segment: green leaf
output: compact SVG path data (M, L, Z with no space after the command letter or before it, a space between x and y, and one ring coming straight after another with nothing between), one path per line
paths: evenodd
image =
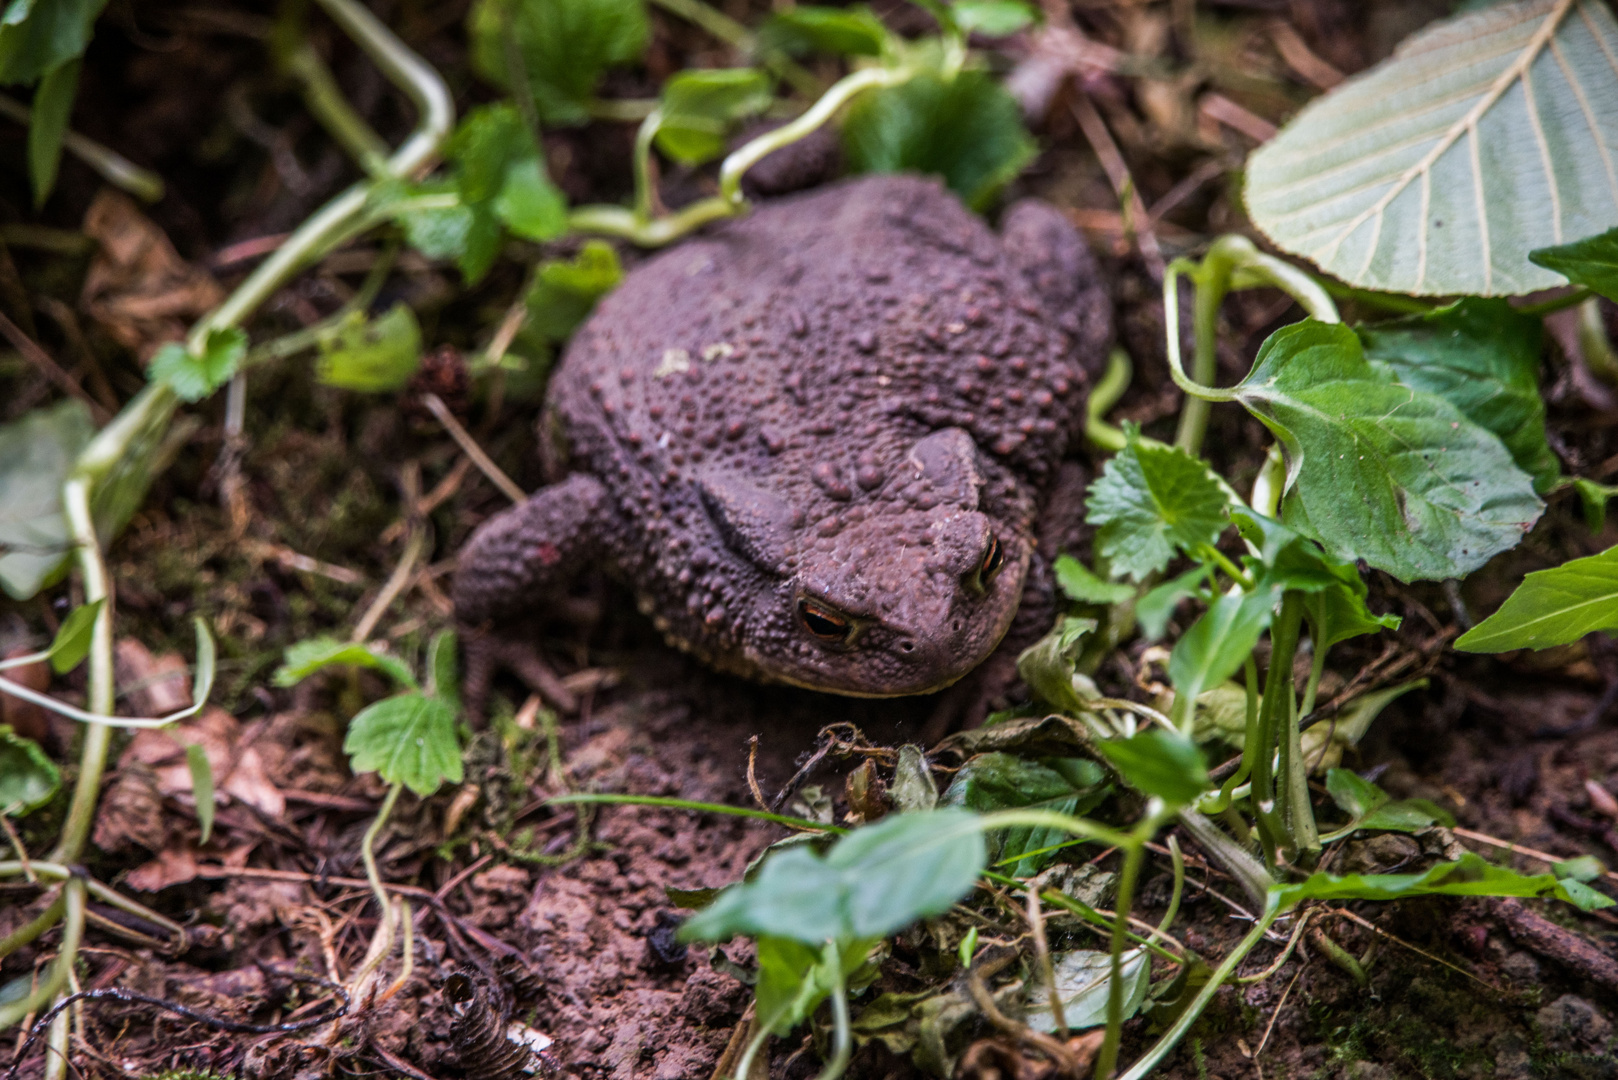
M216 801L214 780L210 762L205 749L201 744L192 743L186 746L186 755L201 833L199 844L206 845L210 839L215 817Z
M520 159L507 170L504 182L493 204L493 212L513 234L533 241L545 241L557 238L566 232L568 207L565 196L551 180L541 159L537 156Z
M884 937L921 918L940 914L972 888L986 860L985 846L977 815L956 807L891 816L839 838L824 858L802 847L772 853L754 878L725 889L710 906L688 920L679 931L682 940L726 941L737 935L786 938L815 948L828 939L844 942Z
M650 27L642 0L476 0L468 17L471 62L476 73L501 87L510 87L514 73L508 69L508 57L514 47L524 69L516 77L527 78L542 120L548 124L576 124L586 122L599 80L610 67L634 63L642 56L650 37Z
M615 251L610 244L600 240L587 241L573 260L551 260L540 264L526 298L529 328L550 341L559 343L568 339L576 328L590 313L599 299L614 288L622 278L622 269Z
M1104 581L1072 556L1062 555L1056 560L1054 571L1057 583L1069 599L1079 602L1100 605L1110 605L1124 602L1135 595L1135 589L1126 584Z
M1017 668L1020 676L1038 698L1060 711L1075 714L1085 711L1084 701L1074 686L1075 663L1085 637L1094 631L1098 625L1096 619L1065 617L1043 638L1018 655Z
M167 385L154 381L138 392L80 454L73 471L91 485L91 510L98 538L105 549L110 544L143 503L153 478L160 473L179 446L172 438L178 399Z
M1384 629L1396 629L1402 621L1396 616L1377 616L1367 606L1368 589L1354 565L1332 561L1318 544L1281 523L1249 511L1232 511L1232 518L1243 538L1259 549L1258 559L1245 559L1258 579L1258 588L1275 591L1296 590L1305 594L1305 613L1309 620L1316 649L1327 649L1342 640Z
M737 121L764 111L773 103L774 95L769 76L756 69L687 70L676 73L665 82L660 101L661 122L654 139L659 150L680 163L691 165L701 164L722 156L726 148L726 135Z
M889 34L884 24L863 5L840 8L810 5L797 5L774 13L759 31L759 44L765 51L781 51L793 56L803 56L813 51L852 56L879 56L888 48Z
M1282 249L1311 259L1329 274L1360 288L1420 295L1516 295L1563 284L1561 274L1529 262L1529 251L1601 231L1618 221L1618 190L1611 169L1618 152L1618 110L1600 104L1618 100L1618 26L1608 5L1590 0L1525 0L1443 20L1405 41L1391 59L1345 82L1304 109L1249 159L1246 198L1252 221Z
M318 378L324 384L362 392L383 392L400 389L417 370L421 353L421 334L414 312L404 302L397 302L382 316L368 321L361 312L353 312L335 327L322 334L319 340L320 360Z
M31 84L83 54L92 36L94 23L107 0L10 0L0 17L0 84Z
M1111 954L1105 951L1075 950L1054 958L1057 995L1062 1004L1065 1023L1069 1030L1080 1031L1105 1025L1111 982ZM1120 971L1124 984L1122 1020L1132 1018L1143 1004L1151 982L1149 956L1143 948L1133 948L1122 953ZM1029 982L1029 998L1022 1016L1023 1022L1034 1031L1053 1033L1056 1025L1049 1003L1049 994L1042 978L1032 978Z
M950 80L926 71L902 84L861 95L850 107L842 131L850 164L854 172L910 172L941 176L948 187L973 209L983 210L1034 155L1035 147L1023 124L1020 107L1007 90L986 72L967 70Z
M1256 591L1220 594L1175 645L1170 657L1169 673L1176 695L1194 700L1204 691L1229 679L1243 665L1272 619L1278 594L1268 588Z
M1236 398L1271 429L1287 452L1288 472L1283 521L1320 541L1333 557L1346 563L1361 559L1406 581L1460 577L1517 543L1543 510L1529 477L1516 466L1504 444L1442 399L1393 382L1366 362L1358 337L1347 327L1309 320L1279 329L1263 344L1250 374L1235 389Z
M455 631L447 629L435 633L429 641L427 652L428 693L443 700L458 712L460 704L460 687L458 667L458 640Z
M1166 632L1168 623L1180 603L1187 598L1198 595L1205 585L1208 572L1206 567L1199 565L1149 590L1136 604L1135 613L1144 639L1150 642L1160 640Z
M1528 876L1486 862L1477 855L1469 852L1456 861L1438 864L1419 874L1361 875L1337 876L1318 872L1302 882L1272 886L1271 897L1284 910L1306 899L1335 900L1390 900L1419 895L1443 895L1559 898L1587 911L1611 906L1613 901L1585 887L1579 893L1550 873Z
M1128 739L1111 739L1098 742L1098 748L1131 786L1146 794L1156 796L1173 806L1187 805L1204 793L1210 785L1205 760L1199 748L1188 737L1152 727Z
M50 407L29 412L15 422L0 425L0 587L14 600L26 600L60 576L70 552L71 540L61 503L61 489L77 458L95 432L88 409L82 402L70 399Z
M403 687L412 690L418 689L418 685L408 665L393 656L375 650L363 643L341 641L323 636L297 642L287 648L284 662L274 673L272 681L278 687L290 687L326 667L337 665L358 666L382 671Z
M1572 643L1593 632L1618 633L1618 545L1600 554L1570 561L1554 568L1530 573L1500 608L1454 642L1459 651L1496 653L1525 648L1540 649Z
M0 725L0 815L20 817L50 801L61 786L60 772L35 741L14 733L10 725Z
M1534 478L1537 492L1548 492L1560 476L1560 464L1545 439L1545 410L1538 379L1543 336L1543 320L1520 314L1504 300L1467 298L1429 313L1356 328L1372 365L1385 365L1400 383L1445 399L1479 426L1499 436L1520 468Z
M1097 763L1080 757L1033 761L1007 753L991 752L973 756L958 771L942 797L942 805L963 807L981 813L1010 808L1036 807L1070 815L1086 813L1104 800L1111 789L1106 772ZM1053 849L1071 838L1055 828L1023 826L988 833L989 861L999 865L1011 864L1006 872L1020 879L1036 874L1057 855Z
M1537 249L1530 252L1529 257L1532 262L1562 275L1572 284L1584 286L1610 300L1618 301L1618 227L1565 245Z
M52 69L40 82L35 94L28 134L28 163L36 210L43 206L55 183L64 139L67 132L80 74L81 61L73 60Z
M1107 462L1101 477L1090 487L1087 503L1087 523L1100 526L1095 542L1098 555L1109 562L1114 572L1140 581L1166 567L1176 551L1189 551L1215 542L1227 523L1228 497L1205 463L1175 447L1141 442L1136 428L1128 430L1126 447Z
M48 656L53 670L58 674L64 674L76 667L83 661L91 645L95 622L105 604L105 599L99 599L91 603L75 608L61 624L48 651Z
M233 377L246 355L248 342L247 334L237 327L210 330L201 356L195 355L181 342L167 343L154 354L149 364L147 374L149 382L156 384L166 383L182 401L195 402L209 396Z
M1305 616L1308 621L1314 649L1327 650L1340 641L1386 629L1397 630L1403 619L1394 615L1375 615L1369 611L1363 594L1341 584L1308 595L1305 600Z
M901 813L927 812L935 809L939 803L939 793L923 749L916 744L904 744L899 749L893 779L888 788L888 796L895 810ZM831 820L828 807L827 822Z
M200 617L193 617L193 626L196 642L196 660L192 692L193 704L199 706L207 701L211 693L216 675L216 643L206 623Z
M445 780L458 783L463 775L460 747L455 732L455 710L443 700L417 692L405 692L373 703L351 718L344 746L354 772L375 771L389 784L401 783L422 797L433 794Z
M956 0L951 6L956 22L962 31L979 33L989 37L1004 37L1026 28L1035 21L1036 13L1031 7L1016 0Z
M1573 478L1572 484L1580 500L1581 506L1587 525L1593 534L1598 534L1605 528L1607 502L1618 496L1618 485L1607 485L1585 478Z
M758 974L755 1014L774 1034L782 1035L809 1018L835 987L832 945L826 942L814 948L792 939L765 936L757 941ZM862 966L876 941L837 942L837 963L844 981Z

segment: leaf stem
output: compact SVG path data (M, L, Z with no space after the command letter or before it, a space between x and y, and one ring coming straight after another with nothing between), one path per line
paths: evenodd
M138 166L106 146L71 130L63 135L63 147L116 187L148 203L155 203L163 198L166 187L162 177L151 171ZM32 111L29 107L6 95L0 95L0 113L26 126L31 123Z
M380 908L381 918L385 920L389 913L389 902L375 861L374 844L376 839L391 813L403 787L402 782L395 782L389 790L375 818L364 835L362 841L362 857L367 879Z
M5 1030L41 1008L51 1001L66 983L76 961L83 934L86 908L84 880L78 877L70 877L64 886L62 900L63 930L56 957L43 981L30 993L21 998L0 1005L0 1030Z
M1101 378L1092 389L1086 403L1086 421L1085 434L1088 441L1101 450L1112 453L1122 451L1127 443L1123 430L1105 421L1104 416L1123 396L1132 381L1133 365L1129 355L1122 347L1115 347L1110 352L1107 367Z
M816 1080L838 1080L846 1070L852 1051L851 1027L846 992L846 982L839 948L836 940L829 940L825 948L830 955L830 968L833 984L830 995L834 1029L833 1054Z

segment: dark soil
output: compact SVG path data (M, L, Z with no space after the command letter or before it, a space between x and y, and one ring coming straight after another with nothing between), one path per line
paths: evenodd
M571 1076L639 1080L709 1077L749 1006L748 947L683 950L671 940L677 909L668 892L726 885L784 828L658 807L567 808L543 802L568 790L600 790L752 806L748 759L767 802L795 778L800 796L831 795L841 819L845 776L867 758L890 774L897 745L921 740L935 700L860 701L754 686L709 673L665 647L625 595L601 585L602 618L591 627L556 626L541 644L582 704L559 722L560 763L546 752L545 725L515 681L498 685L493 731L474 743L466 788L402 800L378 846L384 879L413 889L416 974L390 1002L333 1025L287 1034L235 1034L141 1004L88 1002L73 1067L90 1076L152 1076L197 1069L256 1076L492 1074L445 1002L445 978L460 970L550 1039L553 1064ZM431 512L431 558L377 630L409 656L450 619L444 592L459 543L503 501L408 400L366 398L318 387L301 359L254 374L239 488L221 483L223 397L190 410L198 422L111 556L118 590L121 678L132 712L160 706L161 674L189 653L190 616L206 616L221 642L221 677L206 724L229 775L212 840L201 847L193 807L169 783L177 758L120 739L87 869L191 929L183 956L154 927L97 919L87 932L83 988L123 988L232 1020L271 1025L321 1015L331 995L308 977L342 979L358 965L377 920L358 852L383 790L345 771L341 719L384 690L368 676L276 690L269 679L286 645L317 632L346 634L400 559L404 489L449 491ZM1617 1078L1618 920L1536 903L1428 900L1319 910L1311 924L1358 962L1359 976L1310 934L1269 979L1226 989L1160 1074L1176 1078ZM1466 847L1540 873L1545 864L1468 837L1468 831L1552 856L1618 861L1618 654L1597 642L1534 656L1481 660L1442 648L1478 612L1492 610L1524 572L1612 545L1618 530L1592 538L1564 492L1528 541L1457 590L1373 580L1373 607L1405 616L1403 630L1334 654L1334 687L1430 679L1384 712L1352 764L1396 795L1431 798L1458 818L1457 833L1376 837L1332 850L1334 867L1390 871ZM253 264L232 245L288 230L356 175L263 58L270 6L118 3L100 23L73 124L165 176L170 194L146 213L187 262L230 288ZM1095 72L1085 78L1148 206L1200 176L1158 220L1158 241L1172 254L1242 224L1230 173L1253 140L1197 118L1193 94L1212 89L1274 123L1315 91L1280 61L1267 28L1282 19L1319 59L1352 73L1447 4L1296 0L1201 5L1194 33L1180 20L1193 4L1079 5L1080 24L1096 39L1184 67L1194 51L1202 74L1176 84ZM1122 236L1116 196L1063 96L1049 109L1040 156L1016 187L1072 211L1106 261L1137 379L1118 413L1161 435L1178 405L1163 362L1161 308L1148 263ZM12 230L0 298L9 315L116 405L140 386L141 333L76 311L89 258L33 248ZM526 248L469 291L450 269L405 259L378 303L411 302L430 344L471 348L487 340L540 251ZM1618 472L1618 413L1552 344L1546 372L1553 441L1569 472L1611 481ZM603 123L550 137L549 158L571 198L613 201L628 190L629 126ZM29 210L20 127L0 128L0 219L78 232L100 182L72 159L44 212ZM466 66L459 5L398 0L377 10L446 75L462 107L488 97ZM253 325L258 341L332 312L358 284L375 250L360 245L281 292ZM1224 900L1240 894L1192 852L1192 884L1172 933L1206 957L1221 957L1248 925ZM515 390L501 403L473 401L466 418L483 445L526 488L539 482L531 400ZM342 37L311 12L312 33L354 104L390 140L409 130L410 114ZM609 94L642 97L680 66L728 61L709 39L660 11L647 71L616 77ZM1238 375L1266 333L1297 314L1275 293L1250 292L1227 303L1224 365ZM27 604L0 600L0 645L8 649L53 629L73 598L66 584ZM1239 485L1258 465L1263 433L1233 410L1219 410L1210 442ZM52 385L23 363L0 357L0 420L53 400ZM3 721L38 735L58 762L75 761L78 732L5 700ZM923 988L924 946L904 939L872 993ZM773 1044L773 1076L809 1077L820 1062L798 1034ZM856 1054L851 1077L915 1076L911 1063L873 1042ZM1103 689L1140 698L1138 644L1102 666ZM24 820L21 839L35 853L49 848L65 810L62 800ZM0 936L38 914L33 889L0 888ZM59 944L55 932L0 964L0 985L45 963ZM1153 859L1138 914L1154 919L1168 899L1167 859ZM1011 1053L974 1075L1041 1078L1049 1067ZM849 748L796 775L831 723ZM1087 932L1053 919L1053 947L1095 943ZM1150 1020L1131 1022L1125 1058L1151 1041ZM1242 970L1267 969L1281 945L1265 943ZM721 4L739 17L758 18L768 4ZM670 189L701 190L701 175L669 177ZM43 1060L31 1050L18 1075L39 1077ZM968 1025L961 1042L993 1034ZM54 690L83 694L72 676Z

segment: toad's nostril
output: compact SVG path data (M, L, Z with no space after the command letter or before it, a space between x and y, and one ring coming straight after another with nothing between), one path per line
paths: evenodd
M902 639L897 642L897 647L900 652L909 654L915 650L916 646L914 641L910 639Z
M961 620L958 619L952 622L952 631L958 633L963 629L963 624Z

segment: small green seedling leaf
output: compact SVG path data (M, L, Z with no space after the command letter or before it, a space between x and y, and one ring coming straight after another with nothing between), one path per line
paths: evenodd
M578 124L587 121L598 82L609 68L638 61L650 38L650 26L642 0L476 0L467 19L471 63L478 75L508 89L516 78L527 80L543 121L549 124ZM513 44L525 70L510 72L507 63Z
M980 33L987 37L1003 37L1017 32L1033 24L1037 15L1031 7L1016 0L957 0L951 6L956 22L962 31Z
M1175 806L1187 805L1202 795L1210 785L1205 760L1199 748L1189 738L1153 727L1125 740L1102 740L1097 747L1129 784L1145 794L1156 796Z
M343 746L354 772L375 771L389 784L402 784L423 797L433 794L445 780L458 783L463 775L460 747L455 732L455 710L443 700L417 692L405 692L371 704L353 717Z
M1419 895L1447 895L1517 897L1556 897L1588 911L1612 906L1612 900L1576 881L1560 881L1551 873L1529 876L1490 864L1477 855L1469 852L1456 861L1439 864L1419 874L1359 875L1339 876L1318 872L1302 882L1273 886L1270 894L1284 911L1307 899L1332 900L1390 900Z
M1494 653L1526 648L1543 649L1572 643L1593 632L1618 633L1618 546L1599 554L1570 561L1561 566L1529 574L1500 608L1458 639L1454 646L1461 651Z
M19 818L50 801L61 786L60 772L35 741L14 733L10 725L0 725L0 814Z
M977 948L979 933L976 925L970 927L958 946L957 954L962 969L969 969Z
M982 814L1010 808L1040 808L1071 815L1086 813L1104 800L1111 790L1106 771L1095 762L1078 757L1033 761L1007 753L991 752L973 756L959 769L942 798L943 805L964 807ZM1041 871L1070 837L1063 831L1046 827L1022 826L988 833L989 859L1017 878L1027 878Z
M192 691L193 705L200 711L201 705L206 702L211 694L216 675L216 643L206 623L200 618L194 618L193 623L197 652Z
M1400 383L1445 399L1474 423L1501 438L1520 468L1534 478L1536 490L1542 494L1554 486L1560 474L1560 466L1545 437L1545 410L1538 379L1543 338L1543 320L1519 313L1505 300L1470 297L1436 311L1356 328L1370 362L1388 369Z
M1460 577L1517 543L1544 510L1528 475L1518 468L1502 442L1441 398L1397 383L1369 365L1356 335L1347 327L1308 320L1279 329L1263 344L1250 374L1235 388L1236 398L1274 433L1287 452L1288 472L1283 521L1320 541L1334 558L1345 563L1361 559L1406 581Z
M246 355L248 340L246 333L237 327L210 330L201 355L193 354L184 343L172 342L161 347L152 357L147 372L148 380L153 383L166 383L182 401L195 402L207 397L233 377Z
M48 652L48 656L53 670L58 674L64 674L76 667L83 661L90 648L96 620L106 601L102 599L75 608L61 624Z
M1202 591L1207 579L1207 569L1199 565L1151 589L1136 604L1135 613L1144 639L1150 642L1160 640L1166 632L1168 623L1180 603Z
M540 264L525 299L528 310L529 330L554 343L565 341L591 312L599 299L614 289L622 277L622 270L617 254L610 244L600 240L592 240L585 243L573 260L551 260Z
M186 755L198 820L201 830L200 843L206 845L211 837L216 808L215 786L211 765L204 746L194 743L186 746Z
M534 241L544 241L557 238L566 231L568 206L565 196L550 178L541 158L537 155L520 159L509 167L500 190L492 204L493 213L514 235Z
M89 411L81 401L69 399L48 408L31 411L12 423L0 425L0 588L13 599L24 601L58 578L63 571L72 545L61 503L61 488L81 451L90 442L95 430Z
M353 312L337 326L320 337L320 361L318 378L323 383L345 389L371 393L392 391L401 388L417 370L421 353L421 334L414 312L400 301L379 318L367 320L361 312Z
M1055 561L1054 572L1058 584L1069 599L1082 603L1109 605L1121 603L1130 599L1135 595L1135 589L1126 584L1106 581L1100 578L1072 556L1062 555Z
M1607 873L1607 868L1601 861L1593 856L1585 855L1554 864L1551 869L1557 878L1563 880L1572 880L1587 883L1598 879Z
M838 839L824 858L800 846L770 855L754 878L725 889L710 906L688 920L679 931L681 940L725 941L737 935L786 938L816 949L828 939L842 942L882 938L922 918L942 913L971 889L987 858L978 815L956 807L927 812L892 815Z
M290 687L318 671L333 665L349 665L381 670L400 685L411 690L418 689L418 684L408 665L388 654L374 650L363 643L339 641L329 637L318 637L298 642L288 647L283 664L274 672L273 683L280 687Z
M458 666L458 641L455 631L446 629L435 633L429 642L427 652L428 693L445 701L458 711L460 699L460 688Z
M1108 560L1114 572L1140 581L1164 568L1177 551L1188 551L1214 543L1227 524L1228 497L1205 463L1177 448L1141 442L1136 427L1126 431L1127 446L1106 463L1102 476L1091 486L1087 501L1087 522L1100 527L1095 543L1098 555Z
M1055 982L1066 1025L1070 1030L1080 1031L1106 1024L1111 981L1111 955L1106 951L1076 950L1055 958ZM1122 953L1120 971L1124 984L1122 1019L1134 1017L1144 1002L1151 979L1149 956L1144 949L1134 948ZM1055 1032L1055 1019L1050 1008L1048 990L1041 978L1029 980L1029 997L1021 1019L1032 1030L1049 1033Z
M29 172L36 209L42 207L54 187L61 155L79 80L81 61L76 59L53 68L41 81L35 92L27 142Z
M1584 286L1610 300L1618 302L1618 227L1568 244L1532 250L1528 256L1531 262L1565 276L1571 284Z
M1274 590L1266 588L1252 592L1225 593L1217 597L1206 611L1177 642L1170 656L1169 673L1176 695L1194 700L1206 690L1222 683L1242 667L1271 621L1278 596Z
M845 148L854 172L910 172L941 176L948 187L972 208L983 210L1032 157L1036 148L1023 123L1020 107L1010 93L987 72L967 70L950 80L926 71L903 83L862 95L850 107L843 129Z
M750 68L735 69L687 70L676 73L665 82L660 99L661 121L654 139L658 149L672 159L687 165L701 164L722 156L726 149L726 137L736 122L764 111L773 102L774 96L770 78L764 72Z
M813 51L852 56L878 56L888 49L889 34L884 24L863 5L840 8L811 5L797 5L775 13L759 30L759 43L762 48L800 57Z
M1380 788L1347 769L1333 768L1327 772L1326 788L1338 807L1350 815L1351 820L1349 828L1378 831L1417 832L1437 824L1454 825L1453 817L1430 801L1422 799L1394 801Z

